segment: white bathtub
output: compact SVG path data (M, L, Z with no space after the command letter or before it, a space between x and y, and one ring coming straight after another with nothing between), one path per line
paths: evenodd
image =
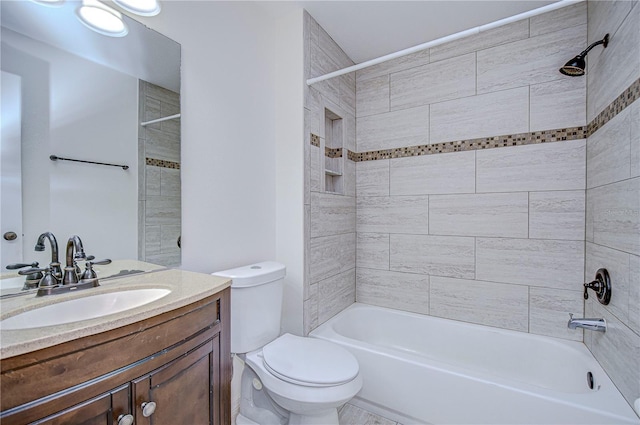
M311 336L332 341L345 347L357 357L365 383L361 391L352 403L408 425L418 423L447 424L640 424L640 420L584 345L580 343L399 311L356 303L311 332ZM594 389L590 389L587 382L587 372L592 372L595 384Z

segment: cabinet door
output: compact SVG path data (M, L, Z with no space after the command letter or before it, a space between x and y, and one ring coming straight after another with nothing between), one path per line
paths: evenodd
M134 381L133 385L136 425L174 425L181 424L204 425L219 425L219 398L217 377L219 373L219 336L210 340L181 357L154 371ZM155 402L155 410L147 416L143 416L143 403Z
M52 415L37 421L33 424L60 425L110 425L117 424L117 418L122 414L127 415L130 411L130 386L128 384L117 388L110 392L101 395Z

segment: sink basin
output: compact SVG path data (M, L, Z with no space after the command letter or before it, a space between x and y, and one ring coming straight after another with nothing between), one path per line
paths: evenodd
M171 290L156 288L136 289L100 294L56 303L31 310L12 316L0 321L0 330L12 330L36 328L82 321L105 316L131 309L153 302L169 294Z
M25 277L23 276L18 276L20 277L16 277L0 279L0 290L11 289L21 289L24 285L25 281Z

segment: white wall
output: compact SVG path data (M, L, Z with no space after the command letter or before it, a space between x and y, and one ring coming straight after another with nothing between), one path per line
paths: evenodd
M276 61L276 153L276 259L287 265L287 277L285 281L285 290L282 329L302 336L304 261L304 186L304 154L303 143L304 137L303 92L303 9L298 8L277 19L274 56Z
M182 126L182 267L188 270L209 272L275 258L288 266L288 278L286 286L284 329L300 333L302 318L301 292L302 260L302 171L299 160L302 147L297 147L295 137L302 134L302 119L296 107L302 104L302 72L285 66L301 56L302 23L293 14L280 21L262 4L254 2L184 2L164 2L161 15L141 20L147 25L180 43L182 48L181 122ZM291 127L276 125L279 118L287 119ZM279 48L280 42L287 43L286 49ZM276 72L287 72L277 77ZM300 85L295 87L297 77Z

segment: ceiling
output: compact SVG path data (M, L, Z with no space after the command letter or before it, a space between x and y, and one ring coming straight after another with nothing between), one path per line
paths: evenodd
M468 29L550 4L558 1L530 0L504 0L500 1L468 0L439 1L431 0L421 1L296 1L295 3L302 5L356 64Z

